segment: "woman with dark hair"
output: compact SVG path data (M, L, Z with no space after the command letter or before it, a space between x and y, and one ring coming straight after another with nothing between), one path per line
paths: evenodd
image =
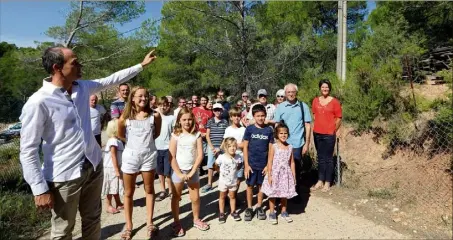
M313 131L314 139L318 160L318 182L310 189L313 191L320 189L324 192L329 191L332 182L334 169L333 156L336 138L336 133L341 124L342 112L340 102L335 98L329 95L332 89L330 81L326 79L324 79L319 82L319 87L321 94L321 96L315 98L312 103L312 110L314 117L314 126Z

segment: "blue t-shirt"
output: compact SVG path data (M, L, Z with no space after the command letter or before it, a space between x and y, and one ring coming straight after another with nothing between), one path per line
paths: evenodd
M273 121L277 122L281 122L282 119L289 128L289 135L287 143L291 144L294 148L301 148L305 144L304 133L305 127L303 122L308 123L312 121L311 115L307 104L302 103L304 114L302 114L302 109L300 104L301 102L297 100L293 105L287 101L284 102L279 104L275 112ZM304 116L304 121L302 121L302 116Z
M254 125L251 125L246 128L243 139L244 141L248 141L248 163L252 169L257 170L262 170L266 167L268 159L268 154L269 144L274 142L273 130L271 127L267 126L263 128L259 128Z

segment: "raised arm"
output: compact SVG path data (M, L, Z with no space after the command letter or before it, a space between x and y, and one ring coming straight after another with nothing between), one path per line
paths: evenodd
M157 58L154 54L154 49L146 55L144 59L141 63L131 67L118 71L107 77L99 79L87 81L80 81L79 83L85 84L89 87L90 94L96 93L110 86L119 84L127 81L136 76L140 72L142 71L144 67L148 65L152 62Z

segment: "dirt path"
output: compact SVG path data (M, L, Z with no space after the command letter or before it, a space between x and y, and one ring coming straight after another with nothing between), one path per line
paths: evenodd
M261 221L255 218L250 222L236 222L229 218L225 224L219 224L217 219L218 205L218 191L214 190L201 196L202 208L202 217L209 223L211 228L209 231L203 232L191 227L192 219L189 197L186 190L184 190L181 205L181 218L183 226L186 230L186 236L182 239L246 239L312 239L316 238L343 239L400 239L411 238L382 225L378 225L364 218L352 215L336 206L329 200L314 196L309 197L305 212L301 213L304 205L290 205L289 210L294 222L290 224L280 220L278 225L272 225L267 221ZM158 239L168 239L172 237L172 232L169 225L172 221L170 209L170 199L166 199L156 203L154 219L156 224L161 228ZM135 194L134 211L134 239L145 239L146 235L145 212L143 188L138 188ZM107 214L104 209L102 216L102 239L119 239L120 233L124 225L124 213L113 215ZM74 239L81 239L79 220L74 232ZM245 199L245 184L243 184L239 195L240 199ZM41 239L48 239L48 234ZM245 206L245 202L241 202L241 206ZM241 217L243 217L243 209L241 209ZM155 185L158 189L158 180ZM207 180L202 178L203 183Z

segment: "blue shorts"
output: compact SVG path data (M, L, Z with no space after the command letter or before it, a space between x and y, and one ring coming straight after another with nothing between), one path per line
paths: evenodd
M171 168L169 157L169 150L157 150L158 153L157 158L157 168L156 170L158 175L171 176L172 169Z
M264 176L262 173L263 169L259 170L255 169L252 169L252 172L254 173L249 173L249 177L250 178L246 179L246 184L249 186L262 185L262 184L264 180Z
M221 154L222 154L222 151L216 155L214 155L214 153L208 146L207 149L208 157L207 164L207 168L209 169L213 169L214 164L217 157Z
M237 175L238 180L243 180L244 178L244 165L242 164L241 168L237 171L236 175Z

